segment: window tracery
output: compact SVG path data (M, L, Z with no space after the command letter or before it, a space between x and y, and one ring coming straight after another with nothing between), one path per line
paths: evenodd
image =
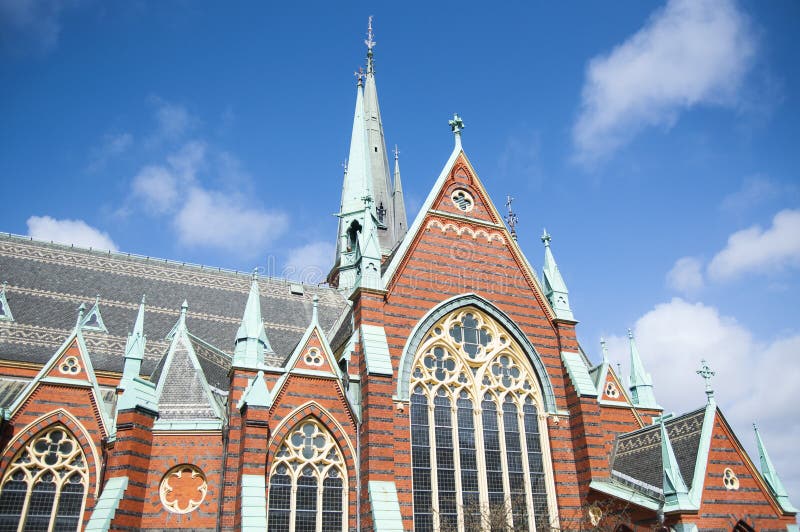
M164 477L160 485L160 496L162 504L169 511L182 514L189 513L197 509L205 498L208 488L205 476L198 467L188 464L182 464L170 469Z
M347 526L344 510L347 506L346 468L340 449L330 432L317 420L310 418L301 422L285 439L277 451L269 479L268 512L268 531L323 532L342 532Z
M544 440L542 436L541 394L532 369L524 353L503 328L489 316L471 307L450 313L432 327L418 348L411 371L411 405L412 471L415 530L488 529L511 527L515 530L550 530L550 515L545 479Z
M57 425L49 428L34 437L18 452L5 473L0 490L0 530L12 530L73 531L78 529L81 522L88 480L88 470L85 457L76 439L65 427Z

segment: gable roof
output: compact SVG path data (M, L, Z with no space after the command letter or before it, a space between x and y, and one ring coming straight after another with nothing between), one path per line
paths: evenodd
M218 376L208 375L214 386L227 389L227 369L220 353L230 357L251 283L251 274L118 253L96 251L42 242L0 233L0 270L8 283L7 290L13 297L15 321L2 321L3 338L0 342L0 359L39 365L46 362L74 328L74 309L82 302L90 305L99 293L107 333L84 330L83 337L96 371L122 372L128 331L135 320L142 294L147 294L148 306L144 333L148 339L142 366L142 374L150 375L170 346L165 339L178 317L178 308L184 299L190 302L193 312L187 319L193 345L203 366ZM279 366L285 361L305 331L312 313L312 297L319 297L319 320L323 330L333 335L331 328L350 307L342 294L331 288L305 285L302 295L291 293L289 280L262 277L258 279L261 296L261 308L266 330L276 354L266 364Z

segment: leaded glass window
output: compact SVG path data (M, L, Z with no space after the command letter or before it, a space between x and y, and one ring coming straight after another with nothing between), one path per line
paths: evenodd
M528 358L504 328L487 315L473 308L465 308L448 315L433 326L420 345L412 365L410 408L412 451L412 475L415 531L550 530L550 510L546 478L549 467L543 453L547 451L541 393Z
M0 531L76 531L81 523L88 480L88 470L85 458L78 442L64 426L56 425L37 435L20 450L3 476L0 494Z
M268 532L341 532L346 529L347 488L345 463L338 445L328 430L316 420L310 418L303 421L291 431L279 448L270 472L268 503Z

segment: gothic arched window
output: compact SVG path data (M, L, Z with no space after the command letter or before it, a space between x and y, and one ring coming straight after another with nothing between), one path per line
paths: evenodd
M84 454L74 436L64 426L56 425L45 430L33 438L17 453L4 475L0 489L0 530L76 531L80 525L88 481L88 470Z
M346 530L347 486L346 468L340 449L330 432L317 420L310 418L298 424L289 434L279 448L272 466L269 479L268 514L268 532L341 532Z
M435 324L420 343L412 365L410 408L412 445L413 493L415 530L550 530L550 513L546 485L543 452L547 452L541 394L531 366L524 353L508 332L489 316L469 306L449 314Z

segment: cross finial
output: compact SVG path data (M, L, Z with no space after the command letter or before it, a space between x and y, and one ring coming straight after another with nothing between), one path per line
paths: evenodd
M465 126L463 121L456 112L451 120L448 122L453 132L458 135Z
M354 71L354 75L357 79L357 85L359 86L363 86L364 72L362 67L359 67L358 71Z
M546 228L544 228L541 237L540 237L542 242L543 242L546 247L549 247L551 239L551 235L547 232Z
M371 195L366 195L361 198L365 206L365 208L369 208L373 201L373 199Z
M507 195L506 208L507 206L508 213L505 219L508 224L510 228L511 235L514 240L517 240L517 234L515 228L518 222L518 216L513 212L512 207L512 203L514 199L511 195Z
M707 363L705 359L702 359L700 369L695 372L702 377L705 381L705 392L708 398L708 402L711 402L713 399L714 392L711 386L711 378L715 375L715 371L711 370Z
M397 144L395 144L393 152L395 161L397 161L399 157L399 150Z
M628 328L627 331L629 339L633 339L634 337L633 333L631 328Z
M369 16L368 21L368 25L367 38L364 42L368 49L368 53L371 54L374 47L377 43L374 41L373 36L374 38L372 26L373 16Z

